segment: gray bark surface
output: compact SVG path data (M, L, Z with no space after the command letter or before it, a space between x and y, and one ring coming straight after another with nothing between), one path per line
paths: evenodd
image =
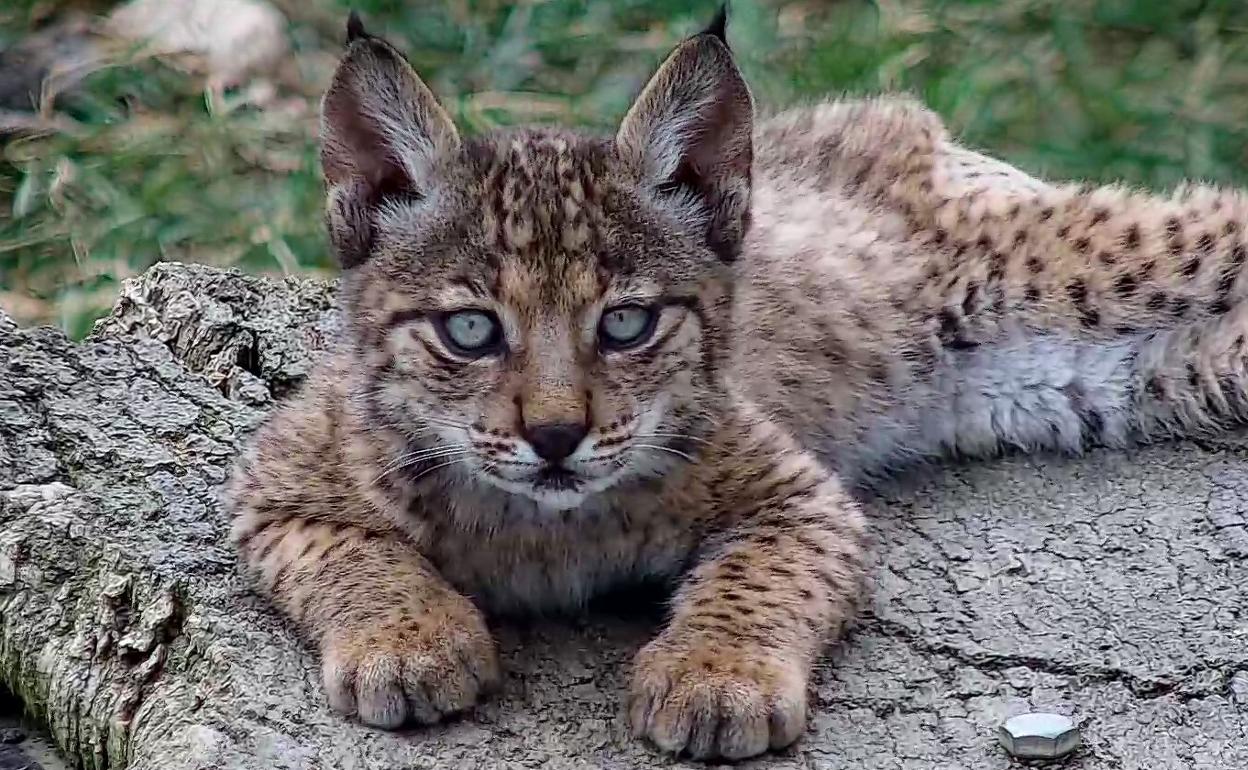
M336 325L329 287L310 281L273 282L200 267L163 265L127 285L114 313L81 345L50 329L20 329L0 314L0 682L21 697L69 755L88 768L184 769L574 767L618 769L677 765L627 737L619 707L632 653L654 630L654 618L606 611L583 619L497 625L506 671L504 691L468 717L446 726L391 734L362 727L331 713L320 691L316 658L237 578L217 490L241 441L273 401L296 385ZM1129 453L1095 452L1080 460L1014 458L946 469L868 501L876 539L871 599L854 632L817 667L809 732L794 749L744 766L784 768L1011 768L994 732L1005 716L1040 707L1075 715L1087 744L1064 766L1082 769L1248 768L1248 444L1233 436L1221 441L1158 446Z

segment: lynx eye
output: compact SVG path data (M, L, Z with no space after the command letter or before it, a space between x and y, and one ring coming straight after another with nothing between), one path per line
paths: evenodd
M636 305L622 305L605 310L598 327L602 345L608 349L619 350L637 346L647 340L654 331L657 315L653 309Z
M438 331L443 340L453 351L467 355L479 356L495 352L501 343L501 330L498 320L493 314L478 310L464 310L444 314L438 321Z

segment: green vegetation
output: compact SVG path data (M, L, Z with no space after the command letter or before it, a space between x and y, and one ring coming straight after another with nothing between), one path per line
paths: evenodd
M80 336L110 303L118 282L160 259L196 260L262 271L329 270L321 227L321 192L315 153L316 101L339 49L347 6L359 8L370 29L397 41L468 132L516 122L561 122L610 129L658 60L675 42L710 19L716 2L529 0L517 3L488 0L278 0L288 19L299 77L286 79L275 102L258 109L237 93L218 103L206 97L202 84L169 62L140 58L98 70L58 110L71 130L8 142L0 162L0 305L23 320L58 323ZM1248 4L1240 0L804 0L735 0L729 35L762 104L778 106L831 94L903 89L917 93L967 141L1041 175L1168 187L1188 177L1234 184L1248 184ZM9 0L0 11L0 47L20 38L33 18L58 4L45 0Z

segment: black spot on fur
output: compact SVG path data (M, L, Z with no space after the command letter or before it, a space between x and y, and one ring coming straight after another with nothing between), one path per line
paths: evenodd
M1082 325L1089 328L1099 326L1101 318L1099 311L1088 305L1088 292L1086 284L1083 280L1077 280L1068 285L1067 290L1078 311Z
M972 282L966 287L966 295L962 304L963 314L969 316L976 310L979 290L979 284Z
M1220 278L1217 290L1219 300L1226 300L1231 294L1238 277L1238 273L1232 269L1227 269Z
M960 319L956 312L949 308L944 308L939 312L940 329L939 334L942 344L951 349L959 350L977 347L978 343L963 337L963 330Z
M1138 224L1133 224L1125 231L1123 238L1124 247L1133 251L1137 249L1140 245L1141 238Z
M958 316L950 308L945 308L940 311L938 316L940 324L940 333L942 337L956 335L960 328Z

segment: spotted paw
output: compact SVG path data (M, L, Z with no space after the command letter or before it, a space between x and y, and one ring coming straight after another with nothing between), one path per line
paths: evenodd
M322 645L322 680L332 707L357 717L367 724L392 730L408 722L431 724L469 708L497 685L499 674L496 647L478 611L449 613L426 609L418 615L398 610L387 618L354 628L334 631L326 636Z
M806 666L783 660L781 653L702 640L666 639L664 634L641 651L636 660L628 702L629 719L635 735L649 739L662 750L675 754L683 753L699 759L741 759L788 746L799 737L806 723Z

